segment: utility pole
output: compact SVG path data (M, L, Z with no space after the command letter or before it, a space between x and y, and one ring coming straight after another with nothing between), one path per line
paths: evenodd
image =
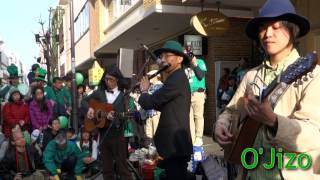
M77 135L78 131L78 124L77 107L78 109L77 102L77 88L75 76L75 54L74 34L74 21L73 4L73 0L70 0L70 22L71 46L71 61L72 79L72 111L71 118L72 126L75 130Z

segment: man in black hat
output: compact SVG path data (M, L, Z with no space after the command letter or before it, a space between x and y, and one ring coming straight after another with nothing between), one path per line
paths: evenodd
M269 85L274 80L293 63L300 57L294 46L296 39L307 34L310 26L308 20L303 17L296 14L295 9L289 0L268 0L261 9L259 15L248 23L246 31L248 37L258 42L263 49L267 56L262 65L248 71L232 99L218 119L215 126L214 139L224 148L228 147L232 142L233 134L228 130L231 124L237 121L236 117L243 115L243 112L250 117L249 121L256 121L262 124L257 134L253 147L260 152L263 150L263 154L259 154L258 161L256 168L246 171L247 179L316 179L320 171L319 167L320 147L318 142L320 137L320 113L317 105L320 98L318 91L320 84L320 70L318 65L312 70L313 78L305 78L301 84L290 84L272 108L270 101L275 101L269 95L266 100L259 102L256 97L262 89ZM297 154L306 153L310 158L310 168L304 169L299 165L299 161L291 161L290 167L298 167L295 169L291 169L286 165L288 161L293 160L282 152ZM273 168L267 170L266 165L273 161L276 162ZM274 153L277 153L277 159L276 161ZM283 163L283 168L278 166ZM249 165L253 162L247 162ZM275 152L271 153L273 149Z
M154 141L158 152L161 157L164 158L163 164L167 175L167 179L174 180L187 179L187 164L190 159L192 152L192 143L190 131L189 115L191 99L191 93L188 80L182 68L183 64L189 64L189 57L183 53L183 48L177 41L167 41L162 48L155 51L156 55L160 56L163 62L171 66L165 70L168 76L162 87L152 95L148 94L149 85L149 81L147 77L144 77L141 81L140 88L142 93L139 99L139 103L143 109L149 110L150 109L154 109L161 112L160 118L157 130L154 137Z
M124 137L124 124L119 121L118 117L114 117L114 112L125 112L125 102L123 90L124 90L124 78L119 68L115 65L110 65L105 68L105 71L101 79L99 84L99 88L90 95L83 99L82 104L82 111L86 113L87 118L94 120L96 110L89 106L89 100L93 99L99 102L107 104L112 104L113 110L114 111L108 112L107 120L113 121L113 123L107 127L99 128L100 136L100 148L102 157L103 169L103 175L104 179L109 180L114 179L115 177L113 161L115 161L117 168L117 175L120 176L121 180L131 180L132 178L131 174L130 174L126 159L127 157L127 145L126 141ZM107 125L111 123L106 123ZM86 125L84 128L86 129Z

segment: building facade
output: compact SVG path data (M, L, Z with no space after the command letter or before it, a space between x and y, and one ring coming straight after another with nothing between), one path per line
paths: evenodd
M77 70L81 70L85 72L92 66L93 60L98 60L101 65L120 62L118 61L120 47L134 50L133 62L126 63L133 63L134 73L138 71L145 60L145 54L140 45L141 43L145 44L151 49L155 49L159 47L167 40L177 40L184 44L187 35L199 35L190 24L190 20L193 15L205 10L213 10L221 12L229 18L230 25L224 34L210 37L203 37L201 43L202 53L201 55L205 60L208 70L206 77L207 85L207 97L205 107L205 133L210 135L217 115L216 104L216 96L217 82L221 74L219 70L223 65L230 64L237 65L237 61L242 57L246 57L255 64L259 63L255 58L255 48L252 41L247 38L245 34L245 27L250 18L255 16L265 0L221 0L219 5L216 1L206 1L202 4L197 0L88 0L76 0L74 4L75 51ZM300 40L299 49L302 54L315 50L320 51L320 12L315 8L320 6L319 1L315 0L293 0L294 5L297 7L298 12L306 16L310 19L312 29L308 36ZM65 0L60 0L60 5L64 6L65 12L63 23L64 48L59 59L60 63L60 70L63 66L65 72L70 71L70 30L69 3Z

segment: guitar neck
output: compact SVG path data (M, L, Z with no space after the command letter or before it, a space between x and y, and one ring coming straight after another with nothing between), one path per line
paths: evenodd
M278 78L275 78L266 88L262 90L261 97L262 100L265 100L272 92L275 88L279 85Z

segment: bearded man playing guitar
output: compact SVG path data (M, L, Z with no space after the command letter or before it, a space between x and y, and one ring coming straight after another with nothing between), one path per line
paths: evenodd
M103 178L106 180L111 180L115 178L114 174L113 161L114 160L117 166L117 174L120 175L121 180L131 180L132 178L131 174L130 174L126 159L127 157L127 145L126 141L124 137L124 130L123 123L121 122L116 123L114 113L125 112L125 100L123 91L124 89L124 84L123 82L124 78L120 70L115 65L111 65L106 67L105 71L99 84L99 88L86 98L82 102L82 106L84 113L85 111L88 119L92 119L96 118L96 114L95 110L89 106L89 102L93 99L98 102L108 104L112 104L113 111L108 112L107 118L110 122L106 122L106 126L99 128L100 136L100 145L100 151L102 155L103 171ZM109 124L112 120L114 123Z
M247 26L246 31L248 37L260 43L267 56L263 64L248 71L232 99L224 111L217 120L213 137L226 151L229 146L233 144L236 134L230 131L230 127L237 121L238 117L248 117L248 121L261 123L258 129L252 147L257 150L263 148L263 153L259 154L259 163L257 168L245 172L243 177L247 179L314 179L320 172L319 168L320 160L320 112L317 103L319 103L320 95L319 91L320 83L320 70L319 65L315 65L312 74L298 83L289 84L286 90L279 98L273 107L270 96L263 100L259 101L256 96L261 95L262 87L267 87L284 71L300 57L294 45L296 39L307 34L310 28L309 21L303 17L296 14L294 7L289 0L268 0L259 12L258 16L250 21ZM270 162L271 150L273 147L277 152L281 148L283 152L300 153L307 153L312 159L312 163L311 168L304 170L298 168L293 170L282 168L274 168L267 170L262 165ZM284 164L288 161L288 157L283 156ZM249 133L252 129L245 129ZM293 164L298 165L296 160Z

